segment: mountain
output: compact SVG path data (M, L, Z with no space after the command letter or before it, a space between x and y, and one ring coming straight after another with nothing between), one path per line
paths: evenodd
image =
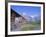
M32 17L33 16L23 15L24 18L28 21L38 21L42 18L41 17L40 15Z

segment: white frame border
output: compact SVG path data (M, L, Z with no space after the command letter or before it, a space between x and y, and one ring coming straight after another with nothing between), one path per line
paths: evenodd
M32 4L20 3L13 3L9 2L8 5L8 35L11 35L16 34L14 35L19 34L26 34L31 33L29 34L36 33L43 33L43 4L34 4L30 3ZM27 31L21 31L11 32L10 29L10 5L16 5L27 6L40 6L41 8L41 30L37 30Z

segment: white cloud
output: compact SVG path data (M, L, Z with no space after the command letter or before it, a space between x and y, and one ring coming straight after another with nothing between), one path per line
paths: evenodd
M34 18L34 16L32 14L30 17Z
M23 15L26 15L26 13L23 13Z

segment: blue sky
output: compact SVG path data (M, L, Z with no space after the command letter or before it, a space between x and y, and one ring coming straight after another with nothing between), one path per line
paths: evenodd
M11 8L15 11L20 14L25 14L29 16L33 16L38 15L41 13L41 7L31 6L23 6L11 5Z

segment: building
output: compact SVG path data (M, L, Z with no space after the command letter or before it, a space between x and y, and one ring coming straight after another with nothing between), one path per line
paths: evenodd
M26 19L16 12L12 9L11 10L11 31L13 31L20 30L22 25L25 23L26 23Z

